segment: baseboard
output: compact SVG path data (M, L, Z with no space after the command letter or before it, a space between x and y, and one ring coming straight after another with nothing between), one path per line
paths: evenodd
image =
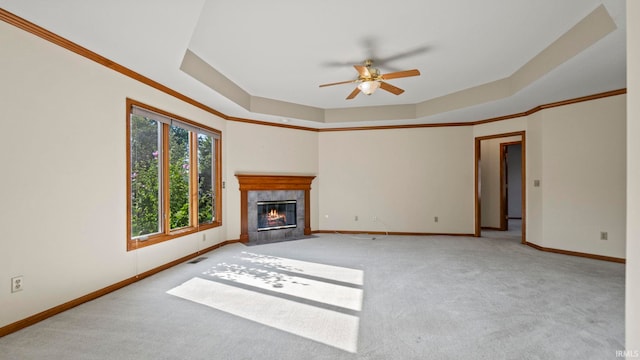
M346 230L316 230L311 232L314 234L360 234L383 235L397 235L420 236L451 236L470 237L474 237L474 234L447 233L438 233L408 232L394 232L376 231L358 230L360 231Z
M109 293L122 288L150 276L194 258L202 254L232 243L239 243L239 240L228 240L185 256L145 272L121 281L62 304L2 327L0 327L0 337L7 335L32 325L84 303L98 298Z
M526 246L527 245L533 248L541 251L561 254L581 257L612 262L621 263L626 264L626 259L606 256L586 253L558 249L552 248L543 247L539 245L530 242L526 242Z
M347 234L351 235L358 234L385 235L399 235L422 236L451 236L470 237L474 237L474 234L441 233L428 233L406 232L392 232L370 231L360 230L362 231L342 230L316 230L311 232L314 234ZM542 251L587 258L626 264L626 259L593 254L543 247L526 241L525 244L535 249Z

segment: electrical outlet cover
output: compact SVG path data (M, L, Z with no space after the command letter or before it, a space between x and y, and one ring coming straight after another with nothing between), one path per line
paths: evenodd
M24 290L23 289L23 276L16 276L18 277L13 277L11 280L11 292L13 293Z

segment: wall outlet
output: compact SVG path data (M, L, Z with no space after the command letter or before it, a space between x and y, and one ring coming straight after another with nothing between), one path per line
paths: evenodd
M377 222L378 220L377 216L373 216L372 219L373 222Z
M354 221L358 221L358 216L357 215L354 217Z
M434 222L436 222L436 224L439 220L438 216L435 216L434 218Z
M600 235L600 240L608 240L608 233L606 232L601 232Z
M16 276L11 279L11 292L13 293L24 290L23 289L23 276Z
M206 240L206 233L203 233L202 236L202 241L205 242Z

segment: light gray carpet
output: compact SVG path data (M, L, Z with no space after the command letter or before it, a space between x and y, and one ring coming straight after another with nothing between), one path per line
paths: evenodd
M505 231L494 230L482 229L481 236L487 238L498 239L515 240L521 243L522 235L522 220L516 219L509 219L507 223L507 230Z
M615 351L624 349L624 265L543 252L519 244L518 240L452 237L377 236L375 241L365 237L334 234L309 239L248 247L238 244L227 246L205 255L207 259L195 264L183 264L13 334L0 338L0 359L409 359L615 359Z

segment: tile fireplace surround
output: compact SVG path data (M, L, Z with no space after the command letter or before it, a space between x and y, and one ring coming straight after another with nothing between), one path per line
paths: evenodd
M304 175L287 175L235 174L239 181L241 213L241 228L240 241L244 243L269 240L277 241L278 237L286 238L311 234L310 221L310 195L311 183L316 176ZM257 233L257 215L256 202L265 200L297 200L298 208L297 214L298 222L298 229L275 230ZM303 223L305 228L300 229Z

